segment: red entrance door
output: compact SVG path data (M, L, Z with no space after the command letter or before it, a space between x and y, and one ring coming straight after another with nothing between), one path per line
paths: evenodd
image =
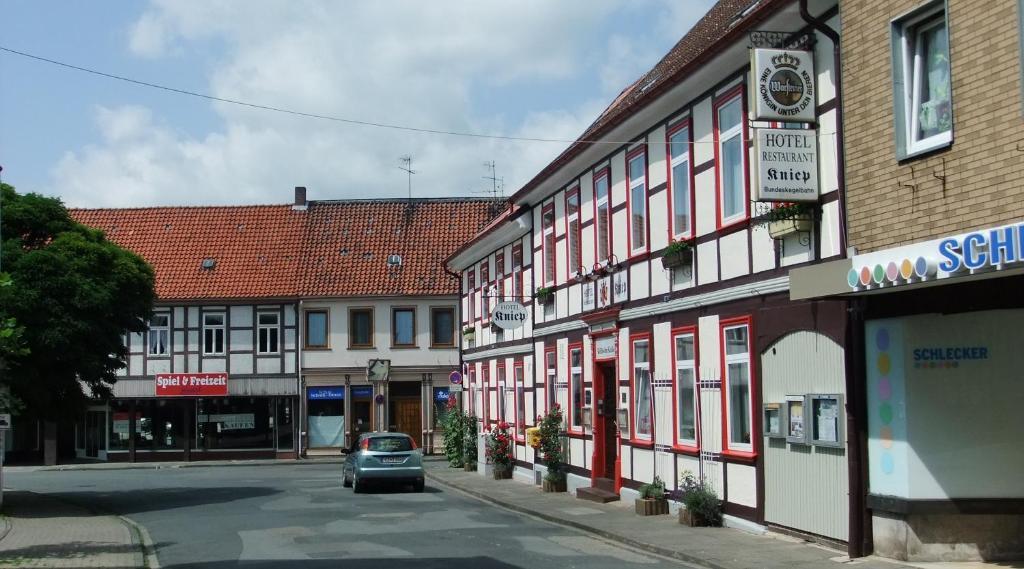
M615 465L618 448L615 417L616 413L617 386L614 362L600 362L595 365L594 383L595 401L594 447L593 478L615 479Z

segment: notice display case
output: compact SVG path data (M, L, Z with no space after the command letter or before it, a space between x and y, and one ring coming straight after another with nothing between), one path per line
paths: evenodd
M808 444L807 421L807 396L803 395L792 395L786 397L785 407L786 429L786 440L791 443L798 444Z
M837 447L843 447L845 443L845 419L843 398L842 394L811 394L807 396L807 407L806 411L810 422L809 439L812 444L820 446Z
M764 436L771 438L781 438L785 437L782 404L778 403L765 403L763 411L763 430Z

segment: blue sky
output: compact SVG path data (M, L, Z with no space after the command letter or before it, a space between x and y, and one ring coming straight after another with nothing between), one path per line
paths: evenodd
M89 2L7 1L0 27L0 45L71 64L212 95L326 115L439 129L570 140L580 133L622 88L654 64L710 6L710 0L615 0L387 2L260 1L251 3L174 0ZM415 196L471 195L486 188L484 162L494 160L510 194L566 146L559 143L487 141L375 129L253 110L159 91L74 71L0 52L0 158L3 179L20 190L60 196L71 206L85 207L288 202L294 185L307 185L312 199L405 196L406 177L397 167L400 155L413 155Z

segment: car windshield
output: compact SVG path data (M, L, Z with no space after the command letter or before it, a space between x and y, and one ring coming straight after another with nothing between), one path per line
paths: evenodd
M399 437L375 437L369 439L368 450L373 451L389 452L404 451L409 451L413 450L412 442L410 438L406 437Z

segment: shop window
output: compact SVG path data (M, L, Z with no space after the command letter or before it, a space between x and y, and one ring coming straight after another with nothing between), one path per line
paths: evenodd
M344 414L345 404L345 389L343 385L333 387L307 387L307 403L308 445L312 448L340 448L343 444L346 423Z
M108 437L108 449L111 451L120 451L129 450L130 436L131 404L128 400L112 400L110 403L110 429ZM80 448L85 448L85 429L82 429L80 424L78 431L82 436ZM136 428L138 428L138 417L136 420Z
M415 308L409 307L407 308L393 308L392 313L392 345L398 347L413 347L416 345L415 336Z
M751 431L753 423L751 393L751 369L748 324L732 325L724 324L722 328L724 351L724 362L726 399L727 447L731 450L752 451L752 435Z
M646 339L632 341L632 356L635 428L634 433L637 439L651 439L653 432L653 398L650 363L650 342Z
M582 347L570 348L570 371L569 400L569 410L570 426L575 430L582 430L583 396Z
M903 159L949 145L952 141L952 107L948 28L943 2L932 2L904 17L892 23L894 75L894 89L897 150L898 158Z
M677 444L692 447L697 447L697 390L695 338L693 333L677 334L674 338L675 359L676 439Z
M328 348L328 312L325 310L311 310L305 312L305 348Z
M684 122L669 130L668 138L669 146L668 150L671 174L670 179L672 218L672 234L675 239L685 238L691 234L690 140L688 122Z
M431 307L431 347L450 347L454 346L454 309L449 307Z
M516 406L516 433L519 438L525 437L525 427L527 423L525 403L524 369L522 362L517 362L514 366L515 396Z
M224 347L225 329L225 315L222 313L207 313L203 315L203 353L209 355L222 355L225 351Z
M647 226L647 196L646 185L647 169L645 152L641 149L638 153L628 156L627 161L629 187L630 251L634 254L646 251Z
M150 321L148 336L149 337L148 348L148 354L154 356L167 355L169 351L170 317L169 313L158 313L153 315Z
M172 450L181 450L185 448L184 429L184 419L185 407L195 405L192 400L178 400L151 399L137 401L137 414L135 450L147 451Z
M442 423L445 415L448 412L447 407L449 399L452 396L448 387L434 387L432 400L434 408L434 427L435 431L443 429ZM472 414L471 409L469 414Z
M349 346L356 348L366 348L373 347L373 308L353 308L349 310Z
M280 352L279 342L280 332L279 313L275 312L259 312L258 317L258 352L262 354L276 354Z
M581 253L580 248L581 241L580 208L580 191L578 186L566 192L566 201L565 205L566 211L567 251L568 264L567 269L567 273L570 278L582 269Z
M233 397L229 398L201 398L197 400L196 428L197 438L197 448L201 450L230 449L275 449L275 443L273 423L274 411L273 398L261 397Z
M289 397L276 398L277 406L276 424L277 432L277 450L292 450L294 447L294 416L293 399Z
M611 221L610 196L609 189L609 172L606 168L595 174L594 183L595 205L596 257L597 261L602 262L609 259L611 252L611 233L610 229Z
M738 90L715 104L716 142L716 159L718 170L718 181L719 227L744 219L747 211L746 192L746 154L744 130L744 114L742 90Z
M555 220L555 211L554 204L551 203L543 207L542 214L542 252L544 260L542 282L546 285L553 285L555 281L556 252L555 247L555 234L554 230Z

